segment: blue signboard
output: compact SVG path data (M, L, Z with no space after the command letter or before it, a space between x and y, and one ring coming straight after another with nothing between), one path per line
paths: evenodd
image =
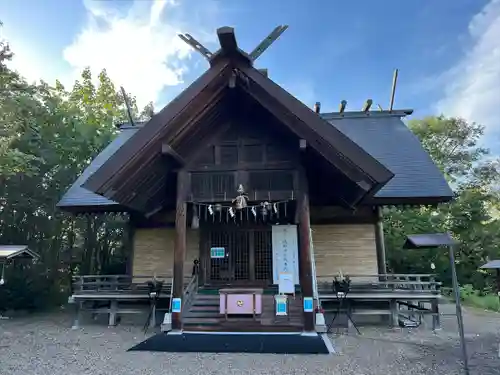
M304 312L313 312L313 298L311 297L305 297L303 298Z
M173 298L172 301L172 312L175 313L180 313L181 311L181 298Z
M278 295L276 297L275 295L276 303L276 315L278 316L283 315L287 315L287 298L286 296Z
M213 258L225 258L225 248L223 247L212 247L210 250L210 257Z

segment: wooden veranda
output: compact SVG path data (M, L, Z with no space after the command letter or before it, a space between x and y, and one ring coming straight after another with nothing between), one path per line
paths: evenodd
M442 297L440 284L432 274L375 274L373 275L344 275L351 280L350 289L343 300L333 289L334 280L339 275L322 276L317 278L317 300L327 316L333 313L349 314L355 322L363 316L383 316L390 317L386 321L389 326L396 326L405 321L421 322L423 316L432 316L432 330L440 328L439 302ZM164 313L171 312L172 284L172 275L155 275L157 279L162 280L163 284L156 303L153 308L148 281L154 280L152 276L102 275L86 275L74 277L73 291L70 301L76 304L77 312L75 323L76 328L83 312L94 314L107 314L109 325L116 325L121 314L142 314L145 320L149 309L154 309L150 323L151 327L157 325L156 312ZM182 316L189 311L191 299L198 291L197 274L184 278ZM331 322L331 318L327 317L327 325Z

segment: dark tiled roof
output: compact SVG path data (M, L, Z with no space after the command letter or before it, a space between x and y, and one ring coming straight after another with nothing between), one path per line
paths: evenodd
M431 199L448 200L454 195L443 176L417 138L402 121L398 115L376 112L371 117L363 113L358 114L347 112L345 118L336 113L322 114L330 123L345 134L396 175L377 193L376 198L382 202L389 202L404 198L417 201ZM70 188L58 203L58 207L69 210L83 210L87 207L94 206L102 206L108 209L118 204L81 187L88 177L93 173L134 134L140 126L133 127L124 125L121 129L121 133L97 156Z
M323 114L322 116L354 141L393 172L395 176L376 194L376 198L386 200L402 198L409 198L420 199L441 197L443 201L450 198L454 195L441 172L437 167L416 136L403 122L399 116L376 114L376 111L373 116L348 116L342 118L336 114Z
M117 203L106 198L89 191L81 186L99 167L103 165L105 161L121 147L140 127L122 126L119 135L99 154L96 157L66 192L58 203L57 206L63 209L74 210L91 206L105 206L109 208L111 206L118 206Z

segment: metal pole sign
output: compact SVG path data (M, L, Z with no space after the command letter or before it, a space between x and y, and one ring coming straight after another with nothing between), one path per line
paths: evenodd
M454 246L450 244L449 249L450 264L452 273L452 281L455 299L456 310L457 320L458 325L461 344L462 353L464 364L464 370L466 375L469 375L468 359L465 340L463 319L461 305L460 294L457 276L456 269L454 251Z
M417 249L428 248L437 249L445 247L445 246L449 248L449 255L452 274L452 281L455 300L457 320L461 345L464 368L464 374L469 375L468 359L465 340L463 319L460 298L459 286L457 276L455 263L454 246L458 245L457 241L453 239L449 233L435 233L431 234L426 234L408 235L403 248L410 249Z

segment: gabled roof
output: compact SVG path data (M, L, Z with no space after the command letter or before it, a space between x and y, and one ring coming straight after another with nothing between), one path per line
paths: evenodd
M373 195L393 177L393 173L356 144L287 92L255 69L246 55L238 49L233 30L229 28L218 29L221 51L215 54L210 69L158 113L121 147L83 183L83 187L129 207L146 212L157 210L164 202L164 194L167 184L167 172L174 167L165 165L165 159L162 155L162 145L166 146L177 162L184 160L182 150L192 150L200 146L200 142L210 136L214 127L231 117L233 109L239 107L235 101L238 92L257 102L279 120L291 133L307 141L308 146L329 163L338 174L336 189L342 186L345 195L338 197L349 206L357 205L363 198Z
M395 176L376 194L374 200L380 204L401 203L405 200L413 204L424 203L443 202L451 200L454 195L442 173L435 164L428 153L422 146L418 138L401 120L401 116L406 114L403 110L391 112L373 112L370 116L364 113L352 114L347 113L344 117L338 113L322 114L323 118L327 119L332 125L346 135L393 172Z
M378 204L426 204L444 202L452 199L453 193L443 176L418 139L402 121L400 116L405 116L410 111L394 111L390 113L386 111L368 114L347 112L342 115L338 113L325 113L320 115L364 149L393 172L395 176L374 196L373 203ZM137 131L138 127L123 126L119 136L97 156L65 194L57 206L68 211L111 210L125 209L117 203L85 189L80 186L100 166L128 139Z
M19 259L38 259L39 255L33 251L28 248L27 245L0 245L0 263L8 260Z
M100 152L85 169L73 184L66 192L56 206L68 211L88 211L90 207L94 207L97 211L102 210L108 210L119 209L120 205L116 202L94 193L80 186L100 167L128 140L136 133L140 126L134 126L124 125L120 127L120 132L113 141Z

